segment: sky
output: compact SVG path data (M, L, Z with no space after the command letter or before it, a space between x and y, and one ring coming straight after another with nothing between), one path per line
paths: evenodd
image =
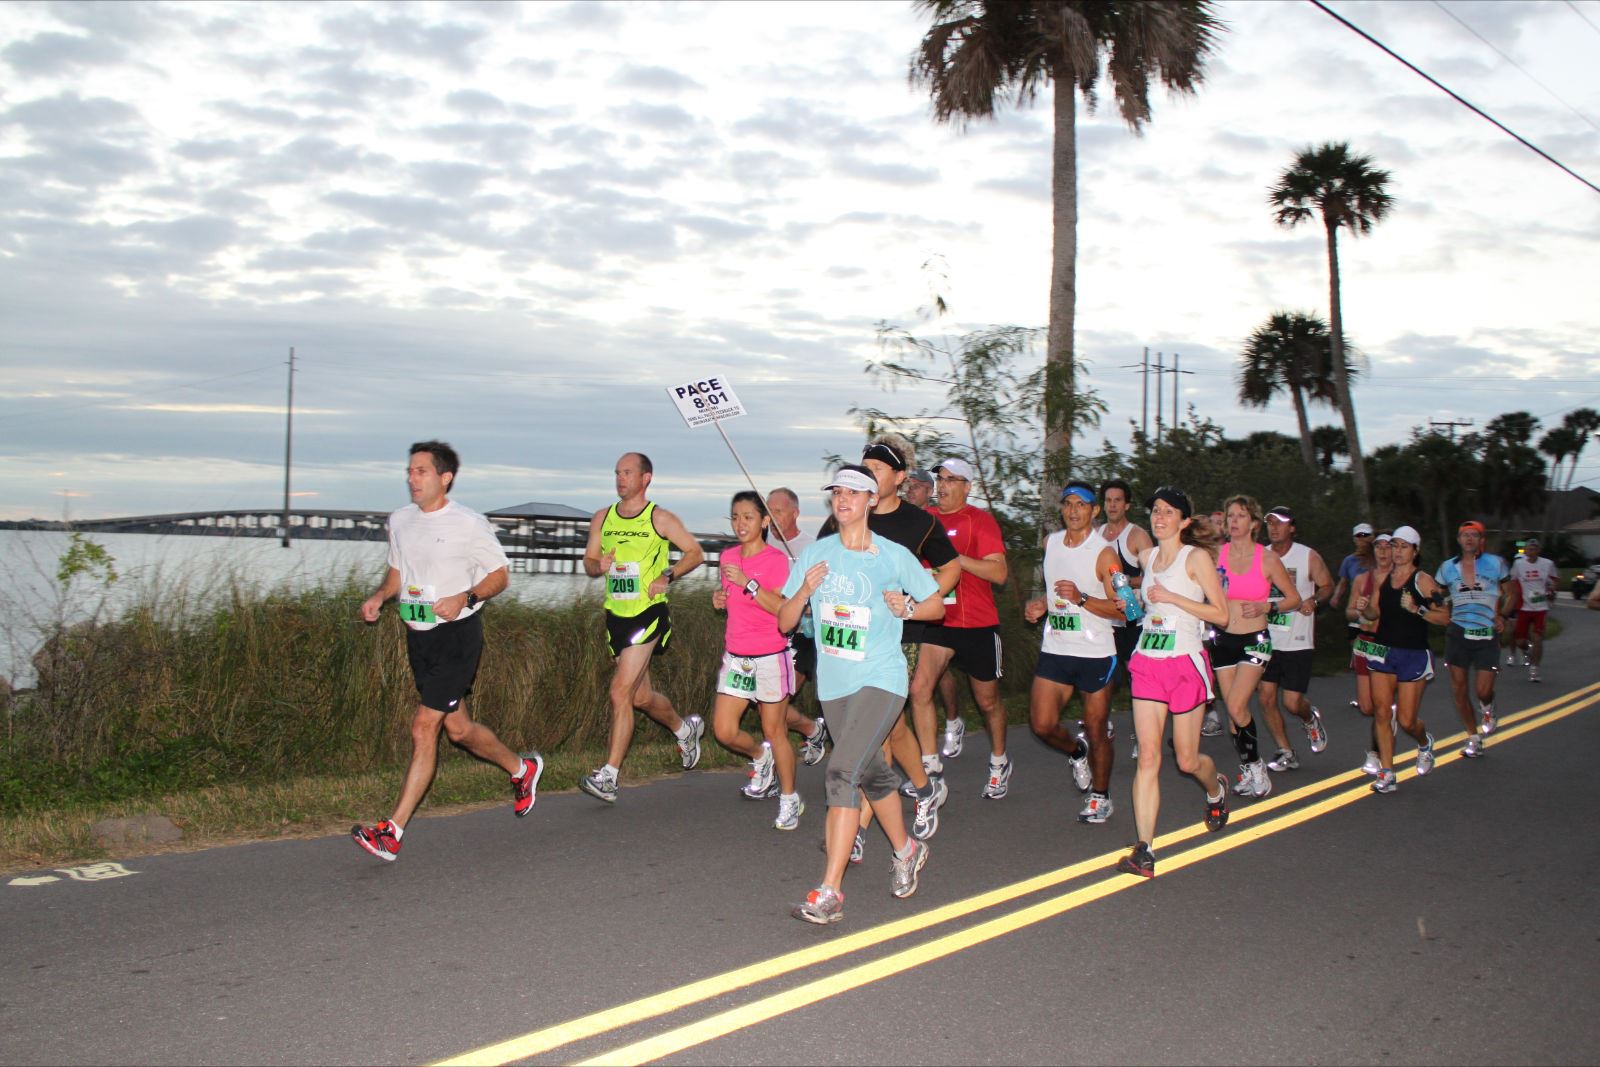
M713 428L688 429L667 397L667 387L720 373L749 412L723 425L761 489L795 485L809 519L821 519L824 455L860 449L852 404L908 414L943 410L937 385L885 392L867 372L881 319L936 337L996 324L1044 325L1050 268L1049 99L964 127L937 124L907 68L927 20L908 3L0 4L0 519L88 517L272 506L282 500L287 357L295 349L295 506L386 509L403 504L406 445L438 436L464 456L454 497L480 511L537 499L593 509L609 502L614 459L637 448L655 460L654 497L700 531L717 531L743 477ZM1300 147L1343 140L1392 173L1393 214L1368 237L1340 241L1346 333L1366 358L1355 398L1366 448L1404 440L1415 425L1529 410L1551 427L1572 407L1600 405L1600 195L1493 128L1307 2L1220 3L1226 29L1197 96L1152 92L1153 119L1139 136L1125 128L1108 93L1092 114L1080 100L1077 349L1110 415L1077 446L1124 445L1141 412L1141 355L1182 356L1182 401L1236 434L1295 428L1287 403L1260 413L1238 406L1234 374L1243 338L1279 308L1327 314L1326 256L1320 226L1277 227L1265 196ZM1338 11L1592 182L1600 183L1600 2L1445 3L1332 3ZM927 322L933 261L951 312ZM1592 444L1576 479L1600 487L1600 444Z

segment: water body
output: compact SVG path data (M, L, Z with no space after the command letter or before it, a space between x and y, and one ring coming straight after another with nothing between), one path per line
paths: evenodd
M0 531L0 577L6 601L13 605L0 645L0 675L17 688L34 684L31 660L51 625L95 618L115 618L134 604L170 604L192 610L209 606L237 589L260 592L278 589L294 591L341 584L352 575L363 588L375 588L385 572L387 546L384 542L300 541L285 550L276 539L251 537L118 534L85 535L111 555L119 580L107 585L86 574L65 587L56 579L60 559L70 546L70 534L53 531ZM601 595L599 582L582 575L512 573L507 594L530 602L555 603Z

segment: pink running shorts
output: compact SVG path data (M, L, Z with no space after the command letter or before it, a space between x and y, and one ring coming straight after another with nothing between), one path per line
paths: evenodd
M1133 699L1148 700L1166 704L1170 714L1184 714L1204 704L1213 697L1209 659L1204 651L1159 659L1136 652L1131 659L1129 666Z

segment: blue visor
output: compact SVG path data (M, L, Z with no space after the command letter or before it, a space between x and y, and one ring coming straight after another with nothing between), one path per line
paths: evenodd
M1060 500L1064 503L1069 496L1075 496L1086 503L1092 505L1096 502L1095 491L1083 486L1069 485L1062 490Z

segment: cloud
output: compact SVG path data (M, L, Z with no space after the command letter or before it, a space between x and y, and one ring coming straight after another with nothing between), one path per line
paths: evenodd
M683 73L663 66L651 65L625 64L610 78L610 84L621 88L673 94L703 88L700 84Z
M683 108L673 105L655 105L636 102L613 109L612 113L628 124L650 129L673 131L688 129L696 125L698 120Z
M835 172L851 177L898 186L915 186L931 184L938 180L939 174L936 169L895 162L876 162L845 153L834 157L832 163Z
M16 41L0 50L0 55L17 73L32 77L68 74L86 68L112 65L122 60L128 52L120 44L100 38L54 32L44 32L22 41Z
M330 39L363 41L381 50L408 57L431 61L462 71L471 70L473 49L482 42L489 31L481 25L453 22L425 23L409 16L416 8L399 8L400 14L384 17L367 10L351 11L347 10L324 21L324 31Z

